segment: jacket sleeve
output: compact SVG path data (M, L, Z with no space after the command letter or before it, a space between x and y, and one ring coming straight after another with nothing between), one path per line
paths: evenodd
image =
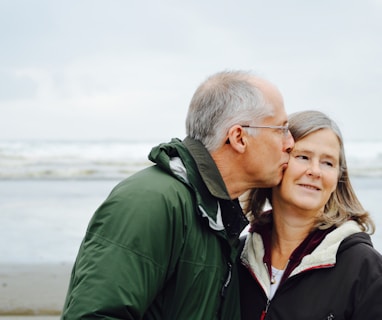
M357 278L356 287L354 291L355 295L353 303L354 309L354 313L351 319L354 320L377 319L382 319L382 300L381 296L382 290L382 256L373 248L369 248L362 253L367 257L363 258L361 254L354 258L363 260L359 273L353 276Z
M118 319L141 319L144 314L174 270L184 238L183 215L185 208L177 196L180 183L168 185L150 180L150 185L146 189L141 187L129 187L129 182L116 189L95 213L90 223L85 237L82 243L75 263L63 312L62 319L84 319L91 318Z

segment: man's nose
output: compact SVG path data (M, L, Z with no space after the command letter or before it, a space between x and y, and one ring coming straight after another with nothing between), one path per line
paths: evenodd
M285 140L284 145L284 150L288 153L289 153L293 150L295 142L293 138L293 137L290 132L289 133Z

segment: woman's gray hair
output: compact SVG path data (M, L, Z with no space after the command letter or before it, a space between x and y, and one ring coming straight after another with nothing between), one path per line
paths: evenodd
M321 229L326 229L334 226L338 226L349 220L354 220L360 225L363 231L367 231L372 234L375 230L375 225L367 211L363 207L356 195L352 186L349 178L342 135L339 128L335 122L322 112L309 110L294 113L289 116L289 129L296 143L297 142L312 133L322 129L330 129L337 136L340 146L340 156L339 154L340 165L338 183L336 189L330 197L324 208L324 214L317 218L315 227ZM249 218L252 224L263 224L269 221L270 215L264 212L264 208L267 203L272 204L272 188L266 189L254 189L249 193L249 197L244 211L249 212Z
M267 116L271 116L273 110L264 97L262 92L253 84L254 75L244 71L224 71L211 76L198 87L191 100L186 120L186 134L192 138L201 141L206 148L211 152L222 146L225 142L228 131L234 125L238 124L243 125L247 125L256 121L260 121Z

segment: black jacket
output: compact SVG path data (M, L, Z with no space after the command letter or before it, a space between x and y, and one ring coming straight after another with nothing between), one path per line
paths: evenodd
M363 232L358 232L354 222L347 222L342 226L329 233L316 249L310 254L306 256L283 283L281 283L272 300L268 300L269 285L269 277L267 269L263 264L264 248L260 234L250 233L242 254L242 264L240 269L242 319L303 320L322 320L326 319L337 320L341 319L362 320L373 320L382 319L382 257L373 247L369 235Z

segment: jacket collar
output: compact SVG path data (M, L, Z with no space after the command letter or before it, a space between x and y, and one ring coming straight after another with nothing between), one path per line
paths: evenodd
M317 230L312 232L291 255L291 260L284 273L283 281L288 277L292 276L310 269L322 268L334 266L336 262L337 253L341 244L352 235L359 234L363 234L359 225L354 221L349 220L338 227L334 227L327 230ZM243 263L256 277L265 292L269 294L270 279L268 270L271 266L270 251L270 245L271 223L258 228L252 228L249 233L242 252L241 259ZM352 244L356 241L367 241L361 237L361 240L358 238L353 240Z
M217 201L218 196L229 197L222 179L214 161L203 145L198 141L190 138L186 138L184 143L178 139L173 139L168 143L163 143L153 148L149 155L149 159L187 185L194 192L198 208L198 211L201 216L208 219L209 225L214 231L222 231L225 229L223 221L222 211L219 201ZM218 182L213 182L215 177Z
M207 187L209 191L214 197L219 199L218 206L218 213L217 217L221 218L220 224L218 227L223 225L228 237L232 239L237 239L242 231L248 223L248 221L244 215L241 207L237 199L231 199L228 192L222 177L213 159L208 151L200 141L187 137L186 137L183 142L189 152L195 161L197 167L200 175L204 183Z
M208 151L200 141L187 137L182 141L186 147L195 161L201 176L208 189L212 195L220 199L231 200L225 184L221 175L213 159Z
M312 253L328 234L336 228L334 227L324 230L317 229L311 232L302 242L292 253L290 257L286 268L284 272L282 277L281 282L285 281L292 272L301 262L304 257ZM271 245L272 223L268 223L268 224L255 228L262 238L264 245L265 252L263 259L264 264L267 266L269 274L271 274Z
M239 235L248 222L237 199L231 199L218 169L209 152L200 141L187 137L182 142L178 139L173 139L168 143L163 143L153 148L149 155L149 159L187 185L193 190L195 195L199 213L201 216L208 219L209 226L216 231L225 231L228 238L237 239Z

